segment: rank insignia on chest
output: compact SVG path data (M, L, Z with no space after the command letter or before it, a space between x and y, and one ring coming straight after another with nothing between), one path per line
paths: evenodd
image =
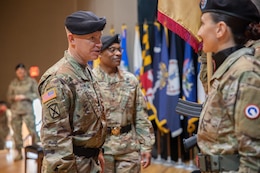
M57 97L55 89L50 89L52 90L49 90L42 95L42 103L46 103L48 101Z

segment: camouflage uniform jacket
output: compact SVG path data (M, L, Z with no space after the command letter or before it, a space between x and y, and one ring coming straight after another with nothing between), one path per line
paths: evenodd
M198 131L198 144L203 154L215 155L240 154L240 168L245 167L256 171L260 166L260 99L260 62L254 57L254 50L251 48L242 48L232 53L215 72L210 81L211 89L205 103L201 113Z
M202 53L202 54L199 58L199 62L201 63L200 70L200 80L202 83L205 93L208 94L208 90L207 75L207 60L206 53ZM248 41L245 45L247 47L253 47L255 50L254 56L258 59L260 60L260 39L258 40L252 40ZM213 67L213 64L212 65Z
M0 150L4 149L7 135L9 134L8 118L5 110L5 112L4 112L0 110Z
M24 80L20 80L17 78L13 79L10 84L8 88L7 97L7 99L11 106L11 109L12 113L19 114L25 114L30 110L31 110L33 100L37 98L39 98L37 87L38 85L35 79L32 78L28 76L26 76ZM14 99L16 95L20 95L19 94L25 95L26 98L23 100L19 101L15 101Z
M135 151L150 152L154 143L155 139L151 122L148 119L145 100L139 85L138 81L134 75L126 71L122 71L118 69L118 73L114 76L110 76L106 73L98 66L93 70L95 74L102 89L102 97L104 100L104 106L107 112L106 116L107 120L108 127L121 127L130 124L132 125L132 130L128 133L124 133L117 136L109 134L107 136L106 141L103 147L105 151L105 154L109 154L116 155L128 153Z
M248 42L246 46L249 47L253 47L255 50L255 58L256 56L259 60L260 58L260 38L259 40L255 40L249 41Z
M41 78L39 85L39 91L42 98L42 110L43 108L42 118L41 139L45 153L45 156L43 164L47 172L69 172L73 173L78 172L76 167L79 162L73 152L73 145L91 148L100 148L103 144L105 140L106 128L105 113L101 101L100 91L96 81L92 78L93 74L88 68L83 66L76 62L74 58L69 55L66 50L63 58L49 69L45 73ZM85 170L85 172L93 172L93 170ZM87 160L94 160L91 158Z

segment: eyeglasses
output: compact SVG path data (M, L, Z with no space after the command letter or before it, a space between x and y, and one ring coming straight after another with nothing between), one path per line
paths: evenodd
M123 50L120 48L112 47L108 47L109 52L114 53L116 53L118 50L118 52L122 53Z

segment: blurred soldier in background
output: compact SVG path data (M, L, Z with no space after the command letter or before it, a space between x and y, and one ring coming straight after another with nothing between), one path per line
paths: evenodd
M32 137L33 141L33 143L38 142L40 141L39 137L36 131L35 124L35 117L32 103L34 99L39 98L37 87L38 85L36 81L27 75L27 72L24 64L18 64L15 68L16 75L15 79L12 80L8 88L7 97L9 103L10 103L12 115L11 122L12 127L13 131L14 132L13 137L15 144L15 148L18 152L14 160L16 161L22 159L23 138L22 137L22 126L23 122L25 123L29 132Z

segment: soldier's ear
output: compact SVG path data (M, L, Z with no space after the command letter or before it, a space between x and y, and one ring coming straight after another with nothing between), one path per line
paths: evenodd
M228 27L226 23L222 21L221 21L217 23L216 32L216 37L219 38L227 34L228 32Z
M68 34L68 41L72 44L76 43L75 42L75 36L74 38L73 34Z

